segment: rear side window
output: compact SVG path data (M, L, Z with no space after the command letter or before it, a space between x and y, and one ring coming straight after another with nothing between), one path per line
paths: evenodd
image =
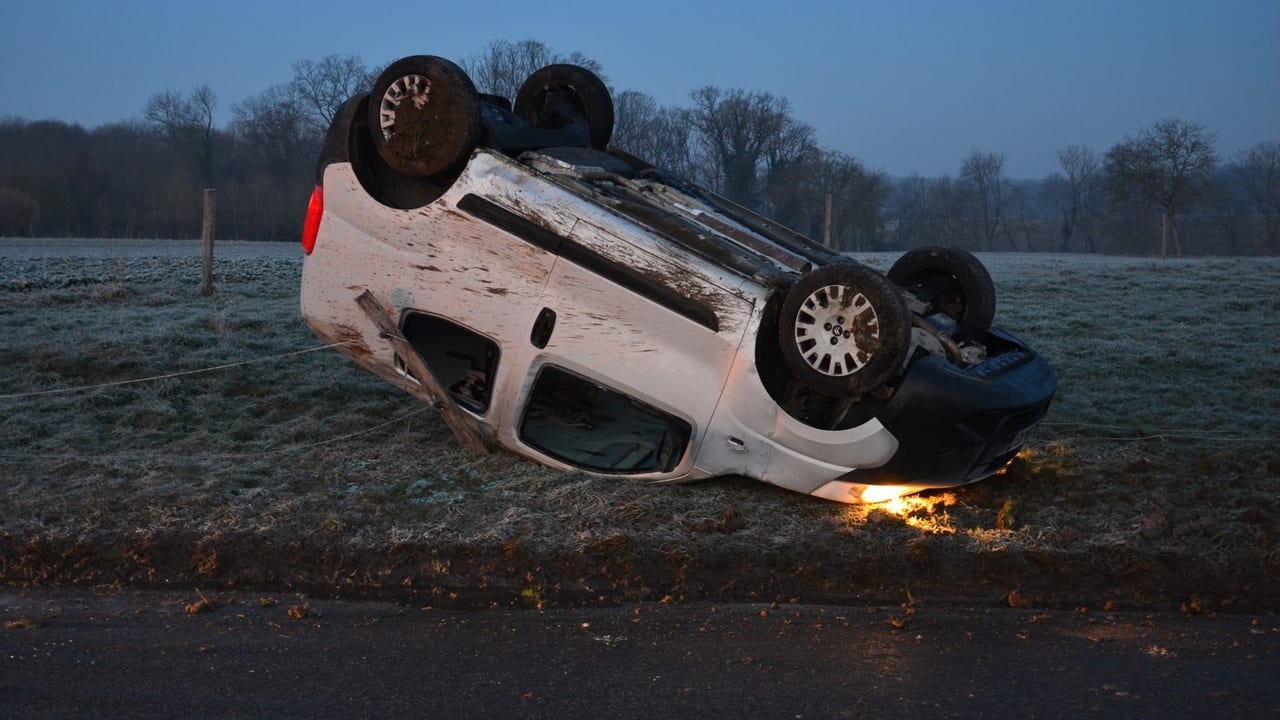
M443 387L447 389L455 401L467 409L480 414L486 412L489 406L492 386L499 358L498 346L490 339L442 318L418 313L411 313L405 317L402 332ZM398 357L397 365L412 377Z
M670 471L676 467L685 453L692 431L689 423L632 398L555 367L545 367L539 373L521 419L519 436L522 441L556 459L593 471L626 474Z

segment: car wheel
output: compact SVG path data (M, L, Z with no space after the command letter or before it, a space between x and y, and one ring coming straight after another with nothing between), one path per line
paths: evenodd
M798 380L816 391L835 398L860 396L883 385L899 370L906 356L910 334L910 315L898 290L883 275L863 265L852 263L836 263L821 267L801 277L789 291L781 309L778 334L784 360Z
M607 87L595 74L585 68L568 64L553 64L535 71L521 86L514 102L514 113L529 122L533 127L556 129L573 123L573 119L556 107L559 102L568 102L573 111L586 120L590 145L597 149L605 150L611 137L615 121L613 101Z
M924 246L911 249L893 264L887 274L888 279L930 306L929 312L943 312L955 319L962 331L977 332L989 330L997 308L994 284L987 270L973 254L960 248L941 246Z
M443 173L462 164L478 144L481 130L479 96L471 80L460 67L448 60L433 56L420 55L407 57L394 62L381 73L374 85L369 106L369 125L373 144L380 157L395 171L413 177L427 177Z
M334 127L347 127L346 137L334 138L334 142L345 142L345 147L336 161L344 158L350 162L357 179L370 196L385 205L400 209L412 209L424 206L441 196L447 187L448 176L416 177L400 173L388 165L374 147L368 121L371 99L368 93L351 98L340 110ZM317 172L323 172L322 166Z

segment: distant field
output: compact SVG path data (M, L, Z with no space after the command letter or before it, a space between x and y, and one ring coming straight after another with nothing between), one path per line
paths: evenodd
M296 296L302 257L293 244L220 243L215 296L200 297L198 242L0 240L0 581L245 584L325 591L418 594L435 600L548 602L653 598L938 600L1135 607L1280 608L1280 260L1251 258L1170 260L1049 255L982 255L998 284L998 323L1033 341L1060 376L1059 397L1034 444L1004 475L963 490L920 495L886 507L843 507L736 478L671 488L562 474L503 454L474 459L460 450L434 412L328 349L149 382L68 393L29 395L271 358L320 345L300 321ZM885 270L893 254L860 257Z

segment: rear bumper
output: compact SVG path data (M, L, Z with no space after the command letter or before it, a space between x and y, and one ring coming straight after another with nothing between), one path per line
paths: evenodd
M890 461L880 467L856 470L839 479L869 485L908 485L914 488L953 487L979 481L996 473L1014 457L1047 412L1056 390L1056 378L1045 359L1012 336L995 330L992 334L1020 348L964 370L931 355L916 360L895 394L878 417L899 442L899 448Z

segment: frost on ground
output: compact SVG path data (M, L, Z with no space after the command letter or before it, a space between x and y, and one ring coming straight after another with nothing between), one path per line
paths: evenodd
M999 324L1032 340L1059 373L1059 397L1034 444L1002 475L966 489L924 494L883 506L845 507L732 477L678 488L564 474L503 454L472 458L459 448L434 412L329 350L208 372L86 391L0 398L0 580L16 582L245 584L526 602L655 598L858 600L922 597L999 602L1222 608L1280 608L1280 295L1280 262L1272 258L1160 260L1049 255L987 255L1000 297ZM220 244L215 295L200 297L198 243L0 242L0 393L9 396L108 383L259 360L320 345L299 320L297 292L301 258L292 245ZM893 254L860 258L885 270Z

